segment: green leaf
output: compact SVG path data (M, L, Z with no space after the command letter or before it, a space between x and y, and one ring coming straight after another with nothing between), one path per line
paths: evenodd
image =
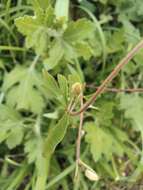
M142 59L143 61L143 49L142 49L138 52L139 53L135 55L134 59L137 64L138 65L133 66L137 68L140 67L141 67L141 70L143 65ZM135 69L134 70L135 72ZM133 72L133 71L132 70L132 72Z
M27 140L26 141L24 145L24 150L27 155L28 159L28 162L31 163L35 162L37 158L37 156L39 153L39 149L34 147L38 147L38 141L36 137L37 136L31 135L33 136L29 136L31 137Z
M125 111L125 118L129 119L131 122L135 130L143 131L143 114L142 116L143 110L143 98L140 96L136 94L125 94L121 96L120 101L120 109L124 109Z
M88 39L89 36L94 32L95 28L92 22L86 19L80 19L75 22L73 22L69 23L68 27L64 33L64 39L70 43L73 43L78 42L82 40Z
M123 24L125 33L125 40L129 43L134 44L138 43L138 42L141 38L139 28L138 30L135 26L134 28L134 25L123 16L123 19L121 16L120 20Z
M57 145L61 142L64 137L66 133L69 121L69 115L66 113L65 113L58 123L57 122L56 126L52 126L50 129L50 130L47 135L46 140L45 138L44 153L42 153L46 156L47 155L51 155L54 151Z
M53 24L55 18L53 9L50 5L46 10L47 11L44 11L40 9L36 9L35 14L35 16L30 16L26 15L22 17L15 19L15 23L18 29L18 31L22 33L26 38L26 47L29 48L34 48L37 54L41 55L45 55L48 49L47 43L48 45L50 42L50 36L48 30Z
M119 0L115 2L116 1L112 0L112 4L116 5L117 7L118 13L121 15L125 15L128 20L135 21L142 21L143 15L143 7L142 2L141 0L137 0L136 2L133 0L129 0L123 1L125 0Z
M118 52L123 50L124 48L123 44L125 40L125 32L123 28L120 29L120 30L113 32L115 33L111 32L110 35L110 37L108 37L108 42L107 40L108 48L107 46L108 50L107 48L108 53L112 54L113 53Z
M108 101L109 102L105 101L102 101L98 103L97 106L99 107L99 111L96 112L95 120L97 125L101 127L102 126L111 126L112 124L112 119L114 115L114 114L113 110L115 105L114 102Z
M64 59L69 62L72 63L73 63L73 60L77 59L78 56L76 50L75 52L75 48L70 44L64 41L63 43L64 53Z
M124 152L124 150L121 144L121 142L118 142L112 133L107 130L104 129L96 126L96 124L92 122L89 122L88 124L87 122L84 128L87 133L85 138L86 142L90 145L90 150L94 160L96 162L103 158L103 156L105 156L107 160L111 159L113 153L114 153L119 156L122 156Z
M8 136L7 140L6 141L7 146L8 144L9 149L12 149L18 145L21 144L21 143L23 139L24 133L23 134L23 129L21 127L17 127L12 129L11 130L11 131L9 135Z
M48 8L49 4L50 6L51 0L33 0L36 1L39 3L40 7L44 9Z
M30 111L37 114L41 112L44 106L44 100L42 96L41 87L41 86L43 83L41 75L35 70L18 66L5 76L4 84L3 85L3 89L6 94L6 100L8 104L14 107L15 107L15 105L18 110L22 110L22 109Z
M44 83L44 88L45 88L47 92L47 96L50 98L59 98L57 97L61 96L60 90L56 81L53 76L49 74L45 69L43 72L45 82Z
M19 113L15 111L15 110L8 106L0 104L0 113L1 111L0 118L0 132L1 130L0 137L0 142L3 142L5 139L7 144L10 149L14 148L21 143L22 140L24 135L23 124L23 120Z
M78 56L78 57L82 57L86 60L89 60L90 59L93 54L94 56L94 52L90 45L86 42L82 41L77 43L76 43L74 47L75 48L75 52L77 52Z
M15 18L15 23L17 27L19 32L20 32L24 35L29 35L36 31L40 25L39 21L38 23L34 16L30 16L26 15L25 16L17 18L16 20Z
M64 52L63 47L62 47L60 42L58 41L56 41L54 45L51 48L49 52L49 58L45 59L44 62L44 63L46 70L50 70L54 68L59 62L62 58L64 54Z
M44 54L48 49L47 46L47 42L48 44L49 39L47 35L47 33L44 28L40 27L42 28L38 27L40 28L36 30L33 34L29 35L26 39L26 48L30 48L34 47L37 54L40 55Z
M68 101L68 82L66 78L62 75L59 74L58 77L58 81L61 93L63 95L63 99L67 105Z
M28 0L28 3L31 3L34 7L39 8L45 9L48 8L49 4L50 6L51 0Z

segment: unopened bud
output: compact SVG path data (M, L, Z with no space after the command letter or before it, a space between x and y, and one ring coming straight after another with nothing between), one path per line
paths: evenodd
M85 174L85 175L89 180L94 181L98 181L99 179L99 177L96 172L88 169L86 169Z
M83 137L85 135L85 131L83 129L81 132L81 137Z
M79 95L81 93L82 89L82 84L78 82L77 82L73 84L72 87L72 93L75 95Z
M125 171L124 173L123 171L122 176L125 177L126 175Z

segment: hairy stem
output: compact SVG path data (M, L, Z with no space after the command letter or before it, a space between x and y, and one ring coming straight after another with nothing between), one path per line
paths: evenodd
M79 111L71 112L70 113L71 116L75 116L80 114L84 111L96 100L98 95L100 95L104 91L106 87L117 75L122 68L132 59L134 55L136 55L137 52L143 48L143 40L137 44L121 61L119 63L109 75L102 83L90 99L83 105Z

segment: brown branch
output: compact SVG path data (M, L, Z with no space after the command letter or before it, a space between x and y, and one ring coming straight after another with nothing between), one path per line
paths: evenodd
M130 88L124 89L110 88L105 88L104 90L108 92L116 92L114 93L127 92L132 93L137 92L141 92L142 93L143 92L143 88ZM90 84L87 84L86 87L96 89L100 88L98 87L93 84L94 85Z
M81 112L80 115L80 122L78 132L77 142L76 151L76 168L75 175L75 179L77 179L78 175L78 171L80 159L80 154L81 144L82 132L83 120L84 116L84 112ZM83 105L83 95L81 92L80 100L81 108Z
M109 75L102 83L93 95L82 107L79 111L71 112L70 113L71 116L75 116L81 114L83 112L96 100L97 96L104 92L104 91L106 87L117 75L122 68L132 59L134 55L136 55L137 52L143 48L143 40L137 44L121 61L119 63Z

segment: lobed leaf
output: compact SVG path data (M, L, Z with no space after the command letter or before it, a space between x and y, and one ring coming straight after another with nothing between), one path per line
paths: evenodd
M33 69L33 70L23 67L18 66L5 76L5 78L3 86L3 91L6 92L6 100L8 104L12 106L17 108L18 110L22 110L22 109L30 111L37 114L41 112L44 106L44 101L40 87L43 83L42 79L40 75L37 71ZM36 101L36 105L35 103Z
M23 121L23 120L19 113L15 111L15 110L8 106L0 104L0 113L1 111L0 118L0 132L1 130L0 137L0 142L2 142L6 140L6 144L8 145L9 149L15 148L17 145L21 144L22 141L24 136Z
M122 139L116 139L115 134L115 133L113 134L106 129L106 130L102 128L96 126L96 124L92 122L87 122L89 123L86 123L84 128L87 133L85 138L86 142L90 145L90 150L94 160L96 162L103 158L104 157L108 160L110 159L111 161L112 154L115 154L119 156L123 156L124 151L122 143L128 139L122 137Z
M64 33L64 39L70 43L73 43L87 39L90 35L94 32L95 28L92 22L88 20L83 18L84 19L80 19L75 22L70 22L67 28Z
M46 69L46 70L50 70L54 68L59 62L62 58L64 54L64 51L62 46L60 42L58 41L56 41L54 45L51 48L49 52L49 58L45 59L44 61L44 65Z
M136 94L125 94L121 96L120 101L120 109L124 109L125 111L125 118L129 119L131 122L135 130L143 131L143 98Z

